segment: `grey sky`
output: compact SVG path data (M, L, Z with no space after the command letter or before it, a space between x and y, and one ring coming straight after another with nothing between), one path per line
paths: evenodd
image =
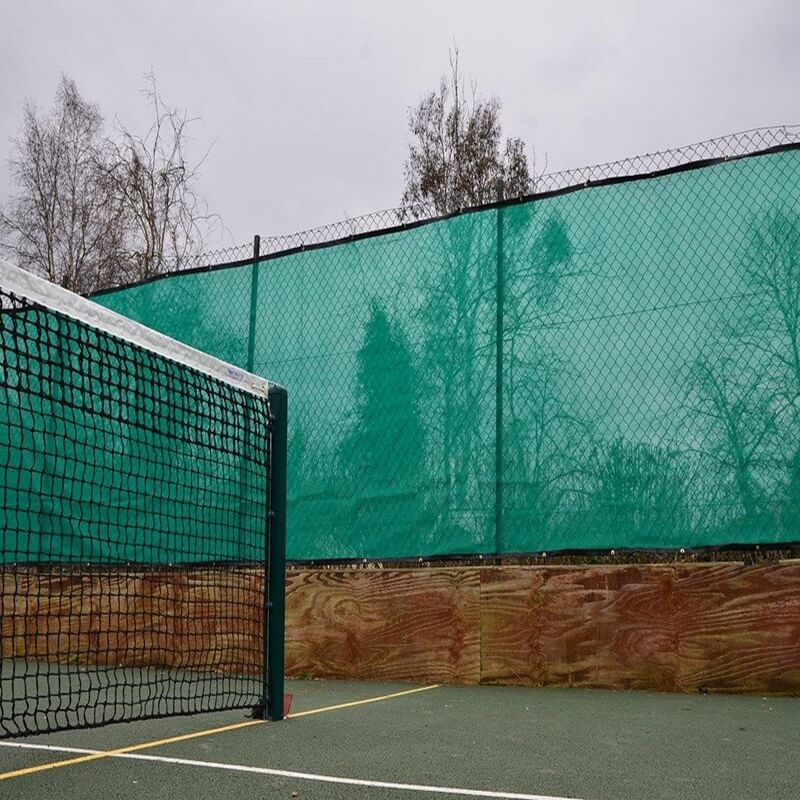
M764 125L800 122L800 10L796 0L629 2L522 2L340 0L336 2L139 0L130 3L113 0L4 0L0 9L0 158L4 163L10 152L9 138L18 132L24 98L50 105L61 70L74 78L85 97L98 103L109 121L117 114L130 128L144 130L149 122L141 90L144 72L152 65L166 100L203 119L194 127L198 153L213 140L215 145L203 168L201 190L239 244L255 234L282 234L400 204L407 142L407 112L448 68L448 48L457 40L464 72L477 80L479 91L502 99L505 134L520 136L536 148L540 165L546 153L549 171L622 158ZM0 173L0 203L8 196L9 179L5 165Z

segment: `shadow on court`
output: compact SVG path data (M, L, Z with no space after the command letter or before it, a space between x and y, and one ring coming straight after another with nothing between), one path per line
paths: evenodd
M425 687L332 681L289 681L286 690L294 694L291 718L279 723L250 721L239 711L113 725L102 728L0 741L0 794L3 798L116 799L297 798L301 799L479 797L510 798L577 798L584 800L638 800L667 798L795 800L800 782L800 699L496 687Z

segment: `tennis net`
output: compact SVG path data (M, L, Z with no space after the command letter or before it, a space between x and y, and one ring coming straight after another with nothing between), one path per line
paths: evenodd
M286 394L281 387L183 345L0 260L0 658L0 737L203 711L251 707L257 715L279 720L283 713L283 590L285 518Z

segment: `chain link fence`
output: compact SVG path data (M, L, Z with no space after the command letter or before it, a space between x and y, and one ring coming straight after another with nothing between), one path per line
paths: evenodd
M800 143L800 125L785 125L753 130L707 140L690 145L598 165L553 172L535 176L534 185L536 195L613 180L646 175L704 161L735 158L755 152ZM422 203L386 209L285 235L260 235L260 255L264 256L305 247L333 242L394 227L404 222L434 220L438 215L433 205ZM253 253L253 242L206 251L184 260L182 269L191 269L230 263L251 258Z
M787 545L800 539L800 128L754 131L654 155L540 178L538 195L411 225L402 224L397 209L286 237L263 239L260 261L173 276L99 295L99 301L183 341L283 383L290 391L289 557L295 560L719 547L731 545Z

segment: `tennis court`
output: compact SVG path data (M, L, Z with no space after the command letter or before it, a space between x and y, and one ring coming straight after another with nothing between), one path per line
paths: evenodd
M785 430L752 466L774 494L769 517L744 504L714 490L697 501L698 475L719 473L690 458L676 473L676 452L652 447L653 433L634 413L627 426L641 437L591 442L580 415L553 395L541 402L563 406L547 462L570 476L575 505L539 515L545 497L509 469L503 418L503 275L523 253L542 252L557 266L574 258L565 223L574 196L566 193L538 234L540 216L496 208L390 234L410 264L439 264L447 281L465 270L497 277L494 298L495 323L496 392L474 392L474 357L494 344L467 337L466 411L446 405L451 422L440 428L436 400L419 409L399 390L361 393L379 400L349 431L335 415L356 408L342 393L354 365L407 343L376 305L365 327L351 321L330 340L350 354L314 424L345 437L312 453L299 433L315 390L301 374L279 372L278 384L217 356L213 340L198 349L133 320L133 307L115 313L0 261L0 739L2 797L25 798L477 797L591 800L641 798L796 798L800 784L800 701L798 689L797 565L792 552L765 564L635 565L638 552L699 546L794 547L800 494L793 419L766 419L764 432ZM535 565L457 566L460 553L478 560L517 553L543 560L555 551L614 554L618 545L634 552L630 567ZM747 179L777 186L796 155L781 149L739 166ZM662 205L693 209L690 198L712 196L698 167L687 187L677 172ZM281 343L306 341L288 333L304 317L280 293L283 272L272 276L269 308L289 308L292 322L275 318ZM257 258L245 283L251 310L246 366L267 370L256 354ZM288 483L295 486L294 556L323 568L285 571ZM415 380L403 353L376 360L407 389ZM701 395L718 379L703 362L696 413L715 420L719 410ZM299 397L294 447L289 446L286 383ZM446 480L415 480L444 453ZM332 248L286 255L338 260L351 251ZM576 688L600 685L690 692L670 694ZM709 437L713 464L728 458L715 433L699 426ZM413 412L414 425L385 423L397 407ZM633 319L657 301L641 298L620 316ZM425 331L424 355L445 338L439 328ZM440 296L436 285L422 283L408 297ZM288 674L354 679L283 681ZM437 554L449 560L439 568L416 567ZM275 352L277 366L307 353ZM398 439L410 443L405 459L393 457ZM402 463L396 477L370 466ZM384 248L377 238L344 247ZM167 296L147 308L181 307ZM725 164L714 175L740 182ZM576 231L590 206L573 211ZM333 569L357 558L364 569ZM683 297L670 297L665 309L683 307ZM638 194L625 207L638 219ZM202 307L225 309L209 294ZM767 232L788 226L778 214ZM680 364L655 364L672 376ZM285 690L295 698L286 720ZM631 361L636 387L644 373Z
M643 798L795 798L800 780L800 704L796 699L498 687L419 686L328 681L288 681L287 688L294 696L290 717L282 722L251 721L240 711L119 724L91 730L63 732L0 742L0 778L4 797L13 798L212 798L421 798L430 797L563 798L631 800Z

